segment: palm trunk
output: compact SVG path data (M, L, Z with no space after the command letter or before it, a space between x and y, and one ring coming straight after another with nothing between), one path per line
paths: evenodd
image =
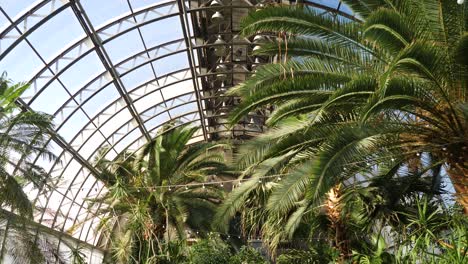
M451 163L456 165L452 165L447 168L447 172L450 178L456 192L456 198L458 202L462 207L465 215L468 215L468 169L462 165Z
M327 208L327 216L331 224L330 227L334 234L333 235L334 246L339 250L340 256L339 263L344 263L346 259L348 259L351 254L349 246L349 242L347 238L346 230L346 226L341 217L341 206L339 200L341 194L340 191L340 184L330 190L328 193L328 198L326 206Z
M167 256L167 258L170 262L170 257L169 246L170 238L169 221L168 208L164 207L165 208L166 224L167 241L166 242L167 246L167 250L166 254Z

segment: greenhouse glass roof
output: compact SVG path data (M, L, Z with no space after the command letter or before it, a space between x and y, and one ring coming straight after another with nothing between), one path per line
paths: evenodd
M31 161L44 168L55 181L50 187L51 191L38 190L31 187L27 192L37 208L33 219L40 225L63 233L64 237L84 242L91 249L101 247L101 237L95 228L100 219L94 216L100 205L89 206L88 199L96 197L107 189L93 175L100 173L92 165L99 150L109 147L105 157L111 160L124 150L135 151L156 134L161 125L169 122L190 123L200 128L191 142L216 139L222 124L213 125L212 116L218 116L216 104L220 85L232 86L245 80L255 63L246 51L253 46L251 40L238 37L240 19L252 8L264 1L244 0L224 1L225 15L231 25L218 26L213 26L209 20L215 10L208 1L158 0L0 0L0 71L6 71L13 82L29 82L32 86L23 95L18 103L24 111L41 111L54 116L56 136L52 136L47 146L59 157L59 161L51 162L38 156ZM337 0L307 1L312 8L318 8L326 14L340 14L349 18L354 18L349 9ZM212 59L213 42L218 34L227 40L232 50L241 51L241 56L231 55L229 60ZM211 65L229 64L230 80L220 83L211 79L216 74ZM98 249L95 253L95 261L99 263L100 254ZM237 130L245 132L249 126L243 126ZM12 162L11 170L17 169ZM255 132L262 132L258 126Z

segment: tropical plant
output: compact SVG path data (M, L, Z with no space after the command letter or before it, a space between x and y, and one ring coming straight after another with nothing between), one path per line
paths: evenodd
M208 264L229 263L229 260L232 255L229 246L225 243L221 239L214 236L208 237L210 238L200 240L195 244L190 247L189 259L189 263L198 264Z
M436 200L429 200L427 196L422 197L414 197L412 203L408 204L406 212L402 213L403 217L398 225L393 225L391 231L389 228L386 233L371 236L368 244L359 250L353 252L353 260L362 263L416 263L420 262L427 263L466 263L468 256L468 237L467 220L458 208L442 209Z
M169 252L170 258L171 259L168 259L166 254L160 254L155 258L156 263L160 264L183 263L188 263L190 250L186 240L173 240L171 241L167 241L169 242L163 244L162 248L162 252Z
M290 249L279 255L276 260L276 264L310 264L333 263L338 259L339 252L334 248L325 243L311 243L309 250Z
M268 262L260 253L260 252L251 247L247 246L242 246L238 252L230 258L229 263L230 264L267 264Z
M396 256L403 262L415 262L422 261L426 263L465 263L468 259L468 223L466 218L457 210L444 210L438 204L424 197L420 199L416 199L414 209L405 213L407 221L396 230L397 232L393 240L397 252Z
M23 189L28 185L43 191L48 191L52 185L52 179L46 174L42 168L31 163L31 157L37 155L50 160L54 160L57 158L45 146L53 130L52 117L49 115L32 111L23 111L17 107L16 101L25 90L29 88L29 84L19 83L13 85L7 77L5 72L0 77L0 204L2 208L7 207L21 215L27 217L32 217L33 208L32 204L27 195ZM16 166L13 171L8 170L8 166Z
M25 220L32 218L34 208L25 191L27 189L36 189L46 193L53 185L53 179L40 167L31 163L31 158L38 156L50 160L57 159L45 146L54 128L51 116L33 111L23 111L16 105L16 101L30 85L22 83L14 84L7 78L6 72L0 76L0 205L25 218ZM17 221L14 214L3 210L0 216L1 220L7 220L7 224L0 228L4 240L0 260L6 258L13 263L40 263L53 258L53 262L64 263L63 258L52 241L53 236L42 235L32 236L28 227L23 222Z
M384 185L388 182L404 187L405 179L427 176L433 178L426 183L412 186L424 189L404 190L414 194L420 192L434 194L441 182L441 175L447 172L456 191L456 198L463 208L468 208L466 155L468 110L466 99L468 64L463 55L467 48L467 5L458 5L453 1L423 0L396 1L388 0L368 1L344 0L361 20L352 21L338 16L323 15L320 11L305 6L287 7L272 7L253 12L243 21L242 32L245 36L268 35L277 40L262 44L256 56L277 56L279 63L262 66L243 84L231 90L231 94L242 97L241 104L233 111L231 119L233 125L247 113L263 107L275 106L267 122L273 129L241 147L239 163L245 170L244 177L253 177L249 186L237 188L217 216L223 225L238 212L247 216L249 209L239 206L250 200L261 201L267 210L255 213L260 217L250 220L254 230L261 231L273 250L283 239L290 238L301 229L303 223L317 217L317 210L326 206L329 192L341 184L344 193L354 186L365 186L370 183ZM281 182L258 182L255 177L281 174ZM256 197L255 192L264 184L271 184L269 197ZM405 201L404 196L398 195L389 200L383 199L386 205L398 206ZM397 208L387 208L391 211L377 210L381 216L390 217ZM333 212L328 212L327 221L332 222ZM349 258L349 248L341 252Z
M468 40L466 12L468 5L458 5L453 1L345 1L364 21L351 21L341 17L323 16L317 11L307 8L269 8L251 13L243 22L242 34L246 35L278 33L281 40L276 43L266 43L257 53L261 55L279 55L284 57L284 62L260 67L254 77L232 91L244 99L232 115L233 123L253 109L273 104L277 107L267 122L274 125L292 116L304 116L296 126L276 135L277 143L268 150L269 142L262 149L263 159L293 151L315 157L310 171L316 178L314 197L319 197L339 182L347 165L368 162L368 167L382 161L375 158L375 153L396 158L399 163L416 164L421 153L429 153L435 164L443 164L451 179L457 193L460 204L468 209L466 168L467 128L468 106L466 101L467 69L468 65L464 55L468 47ZM278 50L288 53L278 54Z
M185 240L187 231L193 230L193 233L202 233L211 227L211 217L217 205L223 197L222 190L216 186L199 184L207 181L209 175L227 173L227 168L224 164L223 150L227 145L219 143L203 143L191 145L187 144L198 128L182 125L175 128L174 124L163 127L161 134L149 142L137 153L122 153L112 162L102 157L97 159L96 166L100 171L99 179L103 181L108 188L108 192L93 202L103 202L106 206L98 212L104 216L99 228L110 233L110 243L114 259L122 263L153 263L158 259L165 257L168 262L172 261L169 248L169 243L174 239Z
M323 239L329 241L345 255L350 256L351 252L350 243L363 241L362 234L372 234L376 225L391 224L398 225L401 217L401 212L405 212L408 198L416 194L424 193L435 195L441 192L439 186L431 181L440 172L430 166L412 174L405 172L405 167L396 165L387 167L382 165L371 172L363 172L355 178L356 184L349 183L336 186L328 192L323 202L316 207L307 196L308 180L309 174L295 172L288 174L282 174L283 178L264 179L258 180L257 174L253 174L252 179L245 182L228 196L218 211L217 216L218 227L225 233L230 219L240 212L242 226L247 236L261 236L273 252L284 241L299 239ZM359 179L365 186L357 183ZM401 172L395 176L395 171ZM270 164L279 165L274 162Z
M69 257L70 261L71 259L71 264L87 264L86 257L84 253L83 252L84 247L71 247Z
M4 253L2 257L2 261L8 260L10 262L15 264L32 263L44 263L46 259L43 252L40 247L38 242L35 242L34 235L25 232L21 228L17 228L10 226L8 229L4 228L0 228L0 233L5 239L5 243ZM56 261L55 259L52 261Z

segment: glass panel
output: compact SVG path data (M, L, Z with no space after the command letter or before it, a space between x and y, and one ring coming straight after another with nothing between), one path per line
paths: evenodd
M137 30L133 30L129 32L112 40L104 45L105 48L111 60L115 64L129 57L134 54L138 53L140 51L144 50L143 44Z
M126 106L125 101L121 98L118 99L118 100L107 106L103 112L93 118L93 122L94 122L99 126L105 123L108 119L112 117L112 115L123 110ZM93 127L88 127L89 129L93 129Z
M118 113L110 119L104 124L100 127L100 131L104 134L104 136L108 137L110 136L124 124L132 119L132 117L130 113L127 109L124 109L124 110Z
M87 112L90 117L94 117L98 112L104 109L104 107L108 105L119 97L119 94L114 85L113 84L106 87L102 90L95 94L82 106L85 111Z
M132 100L136 101L137 99L142 97L155 91L159 89L159 86L157 80L154 81L149 83L138 88L131 90L131 92L129 94L132 99Z
M125 0L98 0L100 1L92 0L81 0L80 2L85 10L89 18L93 24L99 26L112 19L121 15L129 12L128 5Z
M95 52L92 52L79 60L79 61L69 68L63 73L59 77L64 84L67 89L71 93L75 93L79 89L106 70Z
M59 130L60 135L68 142L84 127L89 120L84 113L80 110L78 110L67 120Z
M60 200L61 205L60 203L57 213L58 215L56 220L54 224L54 228L58 229L56 230L61 230L65 221L66 221L68 212L71 207L73 203L73 201L68 197L62 196L64 197L63 200Z
M82 166L76 159L72 159L66 167L61 176L60 184L57 188L57 190L63 193L66 193L68 188L73 181L74 181L75 177L82 167Z
M193 103L185 104L170 110L170 114L173 118L184 115L185 114L191 112L197 111L198 108L196 103L194 101Z
M141 27L141 31L144 39L148 47L152 47L168 42L172 40L183 38L183 34L179 16L176 16L158 21Z
M141 99L134 101L134 103L136 110L140 113L144 111L152 106L159 104L164 101L163 100L161 93L158 91L156 91L141 97Z
M155 76L151 67L149 64L147 64L134 70L123 76L122 77L121 79L124 85L127 90L131 90L148 81L155 79Z
M168 1L166 0L130 0L131 5L134 11L135 11L144 7L157 5Z
M25 41L21 41L9 54L0 61L0 69L8 72L8 78L16 82L20 82L27 81L32 78L33 74L38 72L44 65L34 52ZM27 63L25 60L27 57Z
M143 145L145 141L144 137L142 137L136 141L126 148L130 152L135 152L139 150Z
M340 7L339 11L341 11L351 15L354 15L354 13L350 8L348 5L342 4Z
M165 0L161 1L167 3L162 5L157 5L160 3L155 3L154 5L150 5L149 10L147 7L146 11L142 12L135 16L136 19L138 23L141 23L146 22L151 20L153 21L158 19L162 17L163 16L168 16L172 14L177 14L178 10L176 1L163 1ZM144 8L140 8L137 10L133 10L136 11L141 10L146 8L142 7ZM141 0L137 0L135 1L139 1Z
M72 203L70 208L69 209L70 212L69 213L70 216L74 216L71 218L67 218L63 227L61 228L63 228L65 232L70 233L73 229L75 222L75 217L78 213L80 208L80 205L75 203Z
M175 71L182 69L188 68L189 65L188 62L187 52L182 52L171 56L165 57L155 62L156 66L156 73L158 76L162 76Z
M315 2L320 4L326 6L336 9L338 6L340 2L340 0L317 0L313 1L307 1L310 2Z
M78 205L84 204L85 209L81 209L81 211L84 211L89 206L89 202L85 199L92 193L96 193L100 190L98 190L98 186L96 186L96 179L91 175L89 175L89 171L85 170L84 169L84 174L82 174L87 176L82 178L87 178L83 183L81 187L81 189L74 198L74 200Z
M38 51L41 56L47 61L53 56L75 41L79 36L84 37L85 34L70 8L68 8L63 11L52 18L32 33L28 38L32 44ZM47 41L45 41L45 36L47 36Z
M131 143L132 143L137 139L142 136L142 135L139 129L134 129L134 130L127 134L118 144L114 146L115 150L120 153L121 152Z
M100 134L102 133L96 133L84 143L79 151L80 155L87 159L97 150L97 147L101 145L105 140L105 138Z
M50 114L54 114L62 105L65 102L70 98L69 94L64 90L57 80L55 80L49 85L47 89L46 89L32 102L31 106L33 109L37 109L43 112Z
M45 208L43 208L43 211L41 224L45 225L49 227L52 227L54 220L56 213L57 215L57 211L59 208L60 202L63 198L63 195L55 191L53 191L48 199L48 202Z
M162 89L162 91L163 95L166 100L176 97L182 94L188 93L194 91L193 85L193 81L192 80L188 80L170 86Z
M164 123L170 120L170 118L167 112L163 112L145 122L145 126L150 130L155 129L153 128L158 127Z
M9 21L3 14L4 13L0 13L0 32L1 32L7 28L11 23ZM1 53L1 49L0 51Z
M39 2L41 1L27 0L0 0L0 5L12 19L24 13L29 9L28 7L32 5L35 2Z

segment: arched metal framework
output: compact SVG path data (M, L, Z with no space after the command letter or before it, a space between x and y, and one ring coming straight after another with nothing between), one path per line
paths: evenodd
M90 263L100 263L105 249L101 235L95 228L101 217L95 214L101 205L91 206L88 200L107 190L95 177L99 172L92 166L98 150L108 146L106 158L112 159L124 150L135 151L157 134L159 128L168 122L190 123L201 128L191 143L225 137L243 138L262 131L263 112L251 113L250 119L229 130L225 122L225 108L236 103L236 99L223 96L220 86L230 87L244 81L258 62L250 56L254 42L238 35L240 19L262 1L244 0L223 1L225 5L221 8L210 6L211 0L44 0L37 1L19 0L0 0L0 71L7 71L13 82L28 81L32 85L18 103L24 111L42 111L53 115L56 128L46 146L53 149L60 161L50 162L38 156L33 159L34 164L42 166L55 181L42 190L27 187L28 194L38 209L34 213L37 235L42 230L48 230L55 233L59 241L66 240L85 247ZM326 15L341 15L350 19L355 19L339 0L305 1L313 8L319 8ZM229 52L221 59L213 55L218 44L213 44L218 35L226 41ZM222 10L227 22L213 25L210 20L212 13ZM216 71L216 65L226 65L227 72ZM0 238L1 251L3 256L6 238ZM227 80L219 81L220 74L226 74ZM3 214L13 214L5 207ZM18 170L14 163L10 170ZM288 4L296 1L282 1Z

